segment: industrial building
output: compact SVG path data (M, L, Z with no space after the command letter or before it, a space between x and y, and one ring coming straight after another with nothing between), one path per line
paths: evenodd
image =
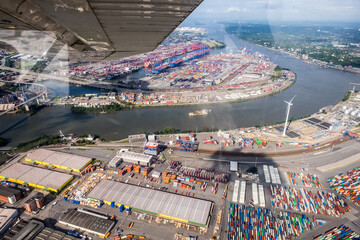
M27 240L31 239L36 240L74 240L78 239L63 232L50 228L46 227L42 222L34 220L27 222L22 220L9 230L1 239L8 240Z
M129 135L128 138L129 142L131 143L140 142L144 142L144 144L147 140L146 135L144 134L138 134L136 135Z
M18 211L16 209L4 208L0 208L0 235L1 235L10 227L13 222L14 218L18 215Z
M229 170L232 172L237 172L238 170L238 162L232 161L230 161L229 166Z
M38 149L33 152L29 154L25 157L25 161L39 164L44 165L50 167L54 169L60 169L68 171L81 172L92 160L92 158L85 157L72 154L65 153L53 151L45 149Z
M101 237L107 237L110 231L116 223L112 220L108 219L108 217L104 215L96 213L96 212L85 209L68 209L64 214L59 217L59 223L63 224L70 227L91 233L97 235Z
M97 200L101 200L108 204L114 203L118 205L118 206L123 205L139 211L155 215L161 217L204 227L208 226L210 220L210 216L213 209L213 202L207 200L199 199L151 189L129 184L107 180L103 180L88 194L88 198Z
M128 152L125 152L119 153L120 158L122 161L137 165L145 166L149 166L151 165L153 160L153 156L148 155L144 154L127 151Z
M68 183L73 179L73 176L68 174L52 171L47 169L43 169L19 163L16 163L0 173L0 179L4 179L8 181L13 182L20 184L28 185L35 188L44 189L54 192L58 192Z
M39 192L38 191L34 197L29 199L25 202L24 206L27 212L33 212L44 207L44 203L45 199L43 194Z
M0 185L0 200L5 202L13 204L21 198L21 191L17 189L10 188Z
M118 153L108 164L108 165L110 168L114 168L118 167L121 163L122 161L121 154Z

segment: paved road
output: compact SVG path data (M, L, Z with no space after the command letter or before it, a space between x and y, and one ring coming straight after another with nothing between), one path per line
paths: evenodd
M360 152L360 142L355 140L350 140L333 147L335 148L326 149L320 152L316 152L304 153L297 155L290 156L270 157L256 157L230 156L214 155L202 153L198 153L195 155L192 153L176 151L170 156L175 157L180 157L184 158L201 160L227 162L232 161L236 161L240 163L255 163L259 164L264 163L268 164L270 163L283 164L292 166L307 167L311 167L313 168L338 161L344 159Z

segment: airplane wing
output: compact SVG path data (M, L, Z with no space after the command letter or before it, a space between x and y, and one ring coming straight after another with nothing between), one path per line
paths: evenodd
M57 40L69 46L71 60L91 60L116 59L154 50L203 0L0 0L0 28L17 31L33 30L52 33Z

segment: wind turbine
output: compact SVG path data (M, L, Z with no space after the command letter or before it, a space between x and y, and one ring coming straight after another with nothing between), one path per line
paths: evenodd
M285 101L283 102L287 103L287 110L286 119L283 132L282 136L285 136L286 134L287 125L290 109L290 108L293 104L292 103L293 99L297 96L295 95L289 102Z
M355 88L356 86L360 86L360 84L358 83L350 83L350 85L353 85L353 89L352 92L355 92Z

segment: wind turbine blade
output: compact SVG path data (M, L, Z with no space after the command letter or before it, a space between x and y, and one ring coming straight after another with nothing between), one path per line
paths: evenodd
M296 95L290 100L290 104L296 96Z

